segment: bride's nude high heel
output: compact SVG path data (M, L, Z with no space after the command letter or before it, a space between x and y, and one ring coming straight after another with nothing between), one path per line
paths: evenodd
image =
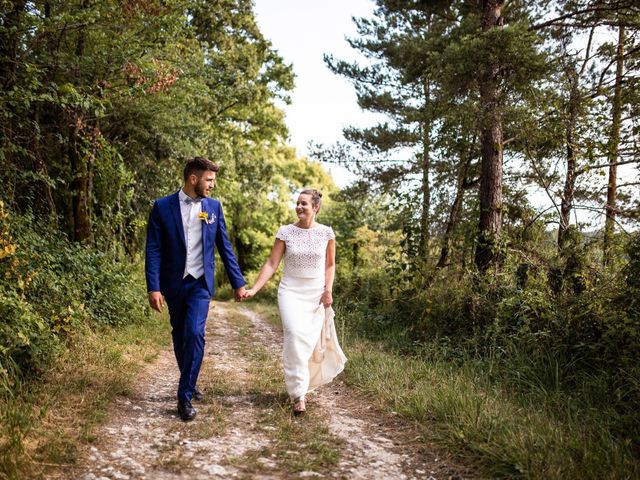
M294 415L299 416L304 414L306 410L305 399L303 395L302 397L295 398L293 406L293 411Z

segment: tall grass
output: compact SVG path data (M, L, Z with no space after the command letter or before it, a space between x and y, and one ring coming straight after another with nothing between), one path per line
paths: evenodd
M640 464L630 435L619 435L615 427L621 423L615 400L611 395L611 381L605 372L594 371L577 374L566 359L558 358L552 352L532 358L527 350L518 348L517 342L510 344L504 342L492 353L480 352L467 343L455 345L450 337L424 339L411 343L412 334L389 306L386 315L377 317L362 305L343 299L337 310L338 325L349 360L345 372L345 378L352 387L366 394L381 407L420 423L423 443L438 446L458 456L462 461L477 468L482 477L496 478L571 479L617 479L640 478Z
M626 261L605 270L587 250L574 253L568 260L554 252L543 252L549 260L529 265L529 277L518 276L521 263L529 260L506 254L503 269L484 275L452 269L435 271L363 269L347 272L338 284L337 317L349 358L345 374L353 386L370 394L385 407L423 424L425 440L445 447L479 468L480 475L494 478L640 478L640 308L640 235L634 235L628 243Z

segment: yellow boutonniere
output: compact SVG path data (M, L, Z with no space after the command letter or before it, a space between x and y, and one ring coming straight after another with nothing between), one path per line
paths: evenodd
M211 213L209 216L209 212L203 211L198 214L198 218L204 222L208 224L212 224L215 222L216 218L215 214Z

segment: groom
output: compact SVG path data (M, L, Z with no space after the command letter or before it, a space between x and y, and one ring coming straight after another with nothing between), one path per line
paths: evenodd
M147 232L145 270L149 304L154 310L161 312L164 304L163 295L168 305L172 330L173 346L180 374L178 389L178 412L183 421L191 420L197 415L190 400L199 398L201 394L195 387L203 357L205 340L205 326L211 298L214 292L214 244L217 249L234 290L236 300L241 300L245 296L244 280L230 243L220 202L207 197L213 187L219 166L202 157L195 157L187 162L184 168L184 185L180 191L155 201L148 221Z

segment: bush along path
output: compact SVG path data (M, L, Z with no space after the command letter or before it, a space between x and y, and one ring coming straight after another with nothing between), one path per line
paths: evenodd
M141 375L130 396L118 398L105 422L96 432L93 443L87 444L78 465L53 473L49 477L87 480L106 479L252 478L272 479L289 478L406 479L451 479L472 478L471 474L448 459L427 451L415 442L416 434L411 425L376 411L362 398L345 387L340 380L319 389L308 396L307 414L302 417L292 417L280 367L281 335L277 328L241 304L213 302L208 320L205 359L198 384L205 397L194 404L198 411L196 420L186 423L180 421L176 411L175 390L177 371L172 351L167 349Z

